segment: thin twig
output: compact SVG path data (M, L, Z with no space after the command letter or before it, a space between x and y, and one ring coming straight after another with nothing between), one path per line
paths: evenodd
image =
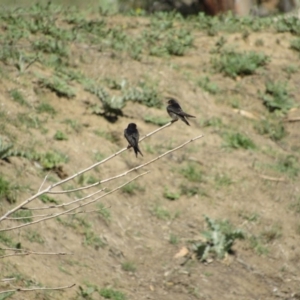
M73 287L77 284L74 283L74 284L68 286L58 287L52 287L54 288L49 287L43 288L45 287L29 288L31 289L22 288L18 288L10 290L2 291L0 293L1 294L13 292L25 292L29 291L46 290L57 290L68 289Z
M203 137L203 135L200 135L188 141L177 147L172 149L153 159L149 161L148 162L133 168L123 173L122 173L110 178L102 180L93 184L80 188L83 189L88 189L97 186L97 185L105 183L118 178L125 176L130 173L146 166L163 157L168 154L177 150L183 147L189 143L194 141L198 139ZM55 194L61 194L61 192L59 191L52 191L48 193ZM75 190L71 190L65 191L70 193L76 191L77 191L77 189Z
M37 208L39 207L33 208L26 208L29 210L43 210L55 208L65 207L80 201L86 200L87 199L105 190L107 188L103 188L103 189L97 191L84 197L80 198L70 202L57 205L52 205L47 207L43 207Z
M42 188L50 173L51 172L48 172L45 177L38 191L39 192L40 192Z
M135 180L140 177L150 172L151 171L147 171L137 176L123 184L116 188L110 191L105 194L98 197L86 203L78 205L79 206L75 207L63 212L57 213L52 216L46 217L42 219L27 223L25 223L21 225L9 228L1 229L0 232L4 231L8 231L21 228L27 226L35 224L46 220L60 216L68 213L77 209L85 206L95 202L104 197L115 192L116 191L120 189L124 186Z

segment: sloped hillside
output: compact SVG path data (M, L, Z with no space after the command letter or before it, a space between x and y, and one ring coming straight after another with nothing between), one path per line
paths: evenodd
M189 120L191 127L178 120L140 142L143 155L136 158L131 148L86 172L74 177L52 190L60 193L45 193L0 221L0 299L176 299L298 299L300 295L300 254L299 249L300 229L299 162L300 140L299 81L300 21L296 19L237 19L229 15L221 18L209 18L202 15L186 19L174 14L156 14L152 16L130 15L107 15L102 12L65 9L48 4L1 13L0 88L1 117L0 184L0 211L2 216L38 192L48 188L127 147L123 132L129 123L136 123L142 137L168 123L170 119L166 111L166 97L175 97L186 112L197 117ZM204 136L125 176L97 185L101 181L135 168L200 135ZM129 181L147 171L148 173L125 185ZM84 198L104 188L96 196ZM94 200L90 205L79 206Z

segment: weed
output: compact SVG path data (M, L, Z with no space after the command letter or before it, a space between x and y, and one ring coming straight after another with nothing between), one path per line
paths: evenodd
M166 199L174 201L172 200L178 200L180 198L180 194L176 192L172 192L167 188L166 187L163 193L163 195Z
M265 243L270 243L276 239L280 238L282 235L282 228L279 224L275 224L275 225L262 231L261 236Z
M168 119L164 117L160 117L147 115L144 117L144 121L147 123L151 123L158 126L162 126L169 122L169 119Z
M39 161L39 162L45 170L49 170L59 166L60 164L69 162L68 161L68 156L57 151L48 151L48 152L41 154L35 154L34 156L35 160Z
M92 246L97 250L105 246L105 244L100 237L95 235L95 233L91 230L89 229L84 232L84 237L83 244L87 246Z
M127 272L134 272L136 271L136 267L134 262L130 261L125 261L127 262L123 262L122 265L122 269Z
M113 143L118 143L120 140L119 134L116 132L115 131L111 132L107 132L99 130L95 130L94 133L98 136L102 137L109 141Z
M181 184L180 187L180 194L189 196L190 197L198 194L199 192L199 186L194 186L185 184Z
M203 232L203 237L204 236L206 240L205 242L201 241L193 242L192 247L195 252L196 252L197 256L201 261L205 261L208 257L210 253L216 256L221 259L228 253L232 252L232 247L236 239L244 239L244 233L239 229L233 229L233 227L227 220L223 221L216 221L206 216L204 217L208 227L208 231Z
M297 177L300 171L300 169L297 157L296 157L292 155L286 155L288 156L283 156L279 157L277 163L272 167L281 173L283 173L287 174L290 178L294 178Z
M57 131L56 132L54 136L54 139L60 141L64 140L68 140L68 138L66 134L59 130Z
M31 128L40 129L42 128L42 124L43 122L36 116L31 114L29 115L26 113L18 113L17 115L18 121L26 126L26 128Z
M21 218L18 220L16 220L24 223L27 223L32 222L33 218L32 220L32 211L30 210L18 210L11 215L14 218Z
M91 175L82 174L78 176L78 180L77 180L79 185L82 186L88 184L93 184L97 182L98 182L97 178L95 178L95 177Z
M106 155L100 152L101 151L96 151L94 154L94 158L96 162L102 161L106 156L104 156Z
M227 147L235 149L241 149L239 148L248 149L254 149L257 147L256 146L252 140L246 136L240 133L230 132L226 132L228 133L223 134L223 138L225 142L225 147Z
M217 117L213 117L209 119L204 121L202 125L202 126L207 127L211 126L212 127L218 129L220 129L224 127L224 125L221 119Z
M44 203L52 203L58 205L60 202L56 200L56 199L49 196L45 194L44 194L40 196L39 195L39 199Z
M203 173L201 169L200 169L198 165L190 163L187 164L187 165L180 170L180 173L187 179L191 182L199 182L197 183L203 182Z
M39 104L36 109L38 113L47 113L53 116L56 114L56 110L53 107L53 106L46 102L43 102Z
M287 133L284 126L282 121L270 118L259 121L259 122L256 123L254 127L258 133L264 135L268 136L271 140L278 141L285 137Z
M290 96L289 90L286 83L278 81L276 82L270 81L266 83L265 87L265 91L264 94L260 93L260 97L262 98L264 104L270 112L279 111L283 111L281 112L285 113L291 108L294 106L294 103Z
M97 212L100 217L101 218L102 218L107 222L109 222L111 219L111 214L109 210L108 210L106 206L101 203L98 203L97 206Z
M205 76L197 80L197 85L203 89L204 90L211 94L216 94L220 92L218 85L210 81L209 77Z
M22 157L30 159L31 157L29 154L23 151L15 150L11 149L13 148L13 144L7 144L3 143L2 139L0 137L0 159L4 160L10 157Z
M73 130L78 133L80 132L82 128L82 124L80 124L78 120L68 119L66 119L62 122L70 126L72 129Z
M12 193L12 189L9 181L5 180L3 177L3 175L0 175L0 199L5 199L11 204L16 202L16 198L14 194Z
M232 184L233 183L230 177L226 174L222 174L218 173L218 175L217 173L215 177L214 180L215 178L215 183L217 188L226 187Z
M145 190L145 189L138 184L139 183L133 182L131 183L130 183L126 185L121 189L123 193L125 193L131 195L138 193L136 192L141 192Z
M171 213L169 211L162 207L158 205L156 205L152 210L153 215L154 215L159 219L163 220L167 220L171 219Z
M13 100L23 106L29 107L29 104L28 103L24 98L21 92L17 89L13 89L9 91L9 93Z
M1 243L9 247L15 248L16 247L16 243L13 241L11 237L4 232L0 232L0 243Z
M249 237L250 247L253 248L258 255L267 255L269 252L268 248L264 245L263 244L261 237L255 236L256 235L252 235Z
M111 288L101 288L99 292L100 296L101 296L106 299L119 300L126 300L127 298L124 293L121 292L113 289Z
M52 91L56 93L58 97L62 97L71 98L75 96L76 94L73 88L70 87L66 81L62 78L55 76L51 77L51 79L41 77L39 80L39 84L43 87L47 88Z
M300 214L300 197L297 197L295 201L289 205L289 207L293 212L298 213Z
M44 244L44 240L40 234L36 231L32 230L27 230L26 232L26 236L29 241L32 242L38 243L40 244Z
M291 75L297 73L298 71L298 66L294 65L288 65L286 66L285 66L282 68L284 72L286 72L288 74L288 78L290 78Z
M178 244L179 240L178 236L174 235L175 234L170 234L169 240L170 244L174 245Z
M212 61L214 68L220 72L222 72L226 75L234 78L238 76L250 75L255 73L258 68L265 65L269 62L269 58L265 54L253 52L253 51L241 53L233 51L223 51L219 59L215 59Z

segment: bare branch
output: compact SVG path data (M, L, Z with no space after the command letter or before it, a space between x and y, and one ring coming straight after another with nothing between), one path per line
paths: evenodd
M70 209L66 211L54 214L53 216L49 216L41 219L39 220L34 221L13 227L2 229L1 228L0 232L4 231L8 231L21 228L27 226L35 224L46 220L60 216L68 213L77 209L85 206L95 202L104 197L115 192L116 191L120 189L124 186L135 180L140 177L149 173L151 171L147 171L137 176L123 184L116 188L86 203L78 205L79 206Z
M51 172L48 172L43 181L38 191L39 192L40 192L48 177L50 173Z
M70 202L61 204L59 205L52 205L47 207L35 208L26 208L29 210L43 210L55 208L65 207L69 205L73 204L77 202L85 200L105 190L107 188L103 188L103 189L97 191L84 197L80 198Z
M8 211L1 217L0 218L0 222L7 218L10 215L16 211L20 209L31 202L35 199L42 195L46 193L49 193L52 189L65 183L88 171L100 165L117 156L128 149L129 148L123 148L114 154L103 160L94 164L91 166L67 178L51 185L49 186L45 189L32 196L15 207ZM172 124L172 122L170 122L146 135L140 139L140 142Z
M173 152L183 147L189 143L194 141L203 137L203 135L200 135L188 141L177 147L172 149L157 157L151 160L146 163L133 168L123 173L122 173L110 178L102 180L93 184L80 188L81 189L88 189L103 183L105 183L121 177L125 176L130 173L144 167L165 156L172 152ZM52 191L48 193L55 194L59 194L62 192L58 191ZM76 190L74 190L69 190L65 192L72 192Z
M104 163L117 156L123 152L129 149L128 147L122 149L103 160L99 162L98 162L91 166L69 177L63 180L52 185L51 188L52 189L57 186L61 185L68 181L73 179L78 176L100 165ZM170 122L165 125L157 129L141 138L139 141L140 142L158 132L171 125L172 123Z
M0 259L3 258L14 256L24 256L32 254L35 255L73 255L73 253L60 252L56 253L46 252L36 252L28 250L20 249L8 248L6 249L0 248L0 250L21 251L20 252L22 253L14 253L1 256L0 255Z
M68 286L58 287L52 287L54 288L48 287L45 288L41 287L27 289L25 288L18 288L10 290L2 291L0 293L1 294L13 292L25 292L30 291L47 290L57 290L68 289L73 287L77 284L74 283L74 284Z

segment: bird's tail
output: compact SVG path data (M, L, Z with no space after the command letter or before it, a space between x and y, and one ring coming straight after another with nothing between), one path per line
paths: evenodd
M137 146L133 148L135 149L134 150L137 158L138 153L142 154L140 155L143 156L143 155L138 146Z

